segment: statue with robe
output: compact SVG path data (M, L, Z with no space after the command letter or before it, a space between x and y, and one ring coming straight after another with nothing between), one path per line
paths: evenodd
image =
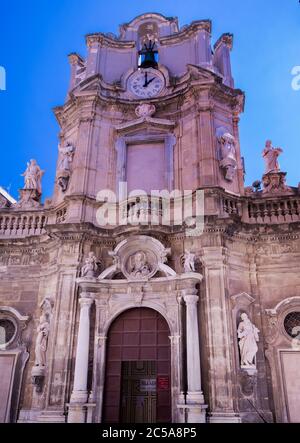
M258 351L257 343L259 340L259 331L256 327L251 321L246 313L241 314L241 321L238 327L238 332L239 344L241 360L241 368L256 368L255 357Z
M185 251L185 252L182 256L182 263L184 268L184 272L186 273L195 272L195 261L196 255L191 252L192 251Z
M221 157L220 166L224 169L225 173L225 180L232 182L235 176L237 168L236 142L235 137L223 128L218 131L218 138L220 145L221 151L220 153Z
M75 150L75 148L69 143L68 143L63 147L59 146L59 153L61 154L61 158L58 164L57 170L61 171L70 171L70 164L72 163Z
M41 180L43 176L45 171L41 170L41 169L37 164L36 160L32 159L27 163L27 167L26 171L21 175L24 176L24 189L35 190L36 190L38 194L42 194L42 191Z
M48 341L48 337L50 328L50 323L47 314L43 313L40 318L40 323L37 330L38 334L37 335L35 350L35 366L45 367L46 363L46 354Z
M92 277L92 278L96 277L96 274L99 268L98 264L98 260L94 253L95 252L90 252L88 256L85 261L85 263L82 267L81 272L81 276L84 277Z
M265 174L267 174L273 172L279 172L280 170L280 166L278 160L278 158L283 151L281 148L274 148L272 145L272 141L268 140L264 149L262 155L265 161Z

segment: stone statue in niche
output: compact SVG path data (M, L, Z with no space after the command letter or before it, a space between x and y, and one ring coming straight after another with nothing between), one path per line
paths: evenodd
M196 255L190 251L185 251L181 258L182 258L182 263L184 270L185 273L196 272L195 269L195 263Z
M280 170L280 166L278 160L278 158L283 151L281 148L274 148L272 145L272 141L268 140L263 151L262 155L265 161L265 174L267 174L273 172L279 172Z
M246 369L251 369L256 368L255 359L258 349L257 342L259 342L259 331L256 327L251 321L246 313L241 313L241 321L238 327L237 333L238 335L241 360L241 368Z
M47 296L43 301L41 305L40 305L42 313L40 318L39 325L37 331L37 336L35 350L35 367L45 367L46 363L46 354L48 342L48 338L50 330L50 323L52 312L52 302Z
M38 194L42 195L42 191L41 180L43 175L45 171L42 171L40 167L37 164L36 160L32 159L27 163L27 167L26 171L21 175L24 176L24 189L32 190L36 190Z
M220 154L221 158L220 163L221 168L225 170L225 179L230 182L233 181L237 168L237 161L235 143L236 143L235 139L228 131L223 128L221 128L217 131L218 135L218 140L220 144Z
M85 265L82 266L81 273L81 277L93 278L97 276L97 272L99 269L99 261L95 255L94 252L90 252L88 256L85 261Z
M46 354L47 348L48 338L50 327L50 325L49 320L45 314L42 314L40 318L40 323L38 327L38 333L36 341L35 352L35 366L44 367L46 363Z
M148 276L151 272L151 271L147 258L146 254L142 251L139 251L129 258L128 270L131 277L136 278L142 277L141 278Z
M71 170L70 166L73 160L75 149L70 143L68 143L63 147L59 146L60 160L58 164L57 171L58 169L57 176L57 181L63 192L65 192L67 189L69 182L71 174Z

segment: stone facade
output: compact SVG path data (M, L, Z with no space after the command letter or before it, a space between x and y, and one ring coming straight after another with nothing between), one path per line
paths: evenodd
M0 395L4 400L0 408L0 422L99 422L116 416L118 404L104 400L109 383L107 363L113 347L112 332L117 319L134 309L147 317L150 309L166 321L170 343L156 344L161 357L150 357L149 345L124 346L116 374L116 385L122 390L121 359L144 363L141 356L129 358L138 349L145 359L169 365L157 380L157 406L167 402L172 422L300 422L300 396L299 366L300 348L300 196L298 188L288 187L279 166L263 175L263 190L259 181L249 188L244 188L244 166L239 143L239 118L244 106L244 93L234 87L230 64L233 36L225 33L211 49L211 22L199 20L179 30L177 19L154 14L145 14L122 26L119 35L95 34L86 36L88 52L86 60L77 54L70 54L71 78L66 104L54 110L60 129L56 181L52 199L41 204L41 180L43 173L35 163L29 164L19 202L15 204L0 196L0 358L1 372ZM164 197L157 195L155 201L133 195L125 202L126 192L119 182L127 182L129 191L136 189L191 191L192 208L198 191L204 196L204 226L192 235L185 217L181 223L163 223ZM99 211L105 207L104 189L117 197L108 208L109 213L117 208L128 223L99 224ZM156 44L158 66L138 70L139 52L150 40ZM138 97L150 87L146 97Z

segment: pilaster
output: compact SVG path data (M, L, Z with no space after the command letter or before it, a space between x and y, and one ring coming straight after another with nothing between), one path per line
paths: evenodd
M230 320L229 301L227 297L228 286L227 281L227 264L226 249L217 247L203 247L202 261L205 267L205 285L204 302L206 319L207 353L209 364L209 378L207 385L209 390L210 422L241 422L239 414L235 411L236 407L234 399L233 384L234 364L233 366L232 346Z

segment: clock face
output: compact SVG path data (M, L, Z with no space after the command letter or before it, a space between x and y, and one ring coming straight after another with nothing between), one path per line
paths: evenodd
M141 69L135 72L129 79L128 83L130 91L136 96L140 98L149 98L157 96L164 88L164 78L162 74L154 69L150 68L151 69Z

